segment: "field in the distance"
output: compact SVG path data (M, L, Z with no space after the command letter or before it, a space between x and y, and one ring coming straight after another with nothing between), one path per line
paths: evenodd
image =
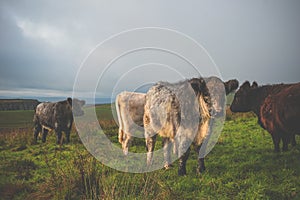
M274 154L271 136L257 125L257 120L251 113L245 114L234 114L228 113L227 119L221 135L216 145L206 158L206 172L200 175L196 175L196 155L192 150L187 165L187 175L183 177L177 177L177 161L171 170L159 170L154 172L142 174L134 174L119 172L103 165L89 154L84 147L74 129L71 134L71 143L60 146L55 144L55 136L53 132L48 135L46 143L33 144L32 123L33 111L0 111L0 162L0 199L273 199L300 199L300 140L297 136L298 145L287 152ZM101 119L100 124L110 139L117 144L117 136L118 128L112 119L110 104L96 107L97 116ZM134 143L133 151L145 151L144 142L137 139ZM158 141L157 148L161 147Z

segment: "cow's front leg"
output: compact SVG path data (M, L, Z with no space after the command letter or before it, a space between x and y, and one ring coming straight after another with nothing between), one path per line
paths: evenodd
M46 138L48 133L48 130L44 128L42 130L42 142L45 143L46 142Z
M70 133L72 129L73 120L73 116L69 123L67 130L65 131L66 137L66 143L69 143L70 141Z
M124 155L128 155L129 150L129 146L130 146L132 140L132 136L128 134L123 135L126 137L125 140L122 141L122 147Z
M277 153L280 152L280 146L279 148L280 139L279 135L275 133L271 133L274 146L275 153L276 151Z
M57 144L62 144L62 131L60 129L56 129L57 142L56 140Z
M190 146L191 142L188 140L187 139L184 135L179 133L177 137L176 135L175 141L175 145L179 147L177 149L178 153L179 161L178 175L182 176L185 175L186 175L186 162L189 156L190 150Z
M148 137L146 133L146 141L147 157L147 165L151 165L152 164L153 156L153 152L155 147L156 139L156 135L149 136L148 134Z
M288 145L290 141L290 139L289 135L286 135L286 134L282 136L282 140L283 144L282 151L287 151L288 149Z
M204 158L198 158L198 162L197 173L199 174L204 172L206 168L205 167Z
M66 130L65 132L66 136L66 143L69 143L70 141L70 130Z
M198 156L198 160L197 173L200 174L204 172L206 168L205 167L204 158L201 158L200 155L199 151L200 151L202 145L199 146L199 144L196 148L196 152Z
M179 162L178 175L181 176L186 175L186 162L189 156L190 150L190 148L188 148L184 154L179 158Z

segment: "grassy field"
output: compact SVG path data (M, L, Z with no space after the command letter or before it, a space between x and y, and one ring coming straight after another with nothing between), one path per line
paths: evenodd
M297 138L299 144L287 152L277 154L273 152L271 136L257 125L257 120L251 113L243 114L236 114L228 113L225 125L217 144L206 158L206 172L200 175L196 175L196 154L192 152L187 164L187 175L183 177L177 177L177 162L171 170L159 170L151 173L135 174L120 172L105 166L90 155L82 144L74 129L71 134L71 144L55 145L55 133L49 134L46 143L33 144L32 137L32 111L14 111L6 112L2 111L0 115L0 128L4 128L0 134L0 199L272 199L300 199L300 142ZM113 122L109 104L96 107L97 116L101 119L100 123L111 140L117 143L118 126ZM144 151L144 143L140 141L135 141L133 151Z
M21 128L33 126L32 125L34 111L32 110L15 110L13 111L0 111L0 128Z

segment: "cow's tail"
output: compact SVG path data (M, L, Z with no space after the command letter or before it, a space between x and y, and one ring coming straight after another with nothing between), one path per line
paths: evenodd
M120 98L118 94L116 98L116 104L115 102L116 109L118 120L119 125L118 138L119 142L122 143L124 135L123 128L123 122L122 117L120 111L120 102L119 98Z

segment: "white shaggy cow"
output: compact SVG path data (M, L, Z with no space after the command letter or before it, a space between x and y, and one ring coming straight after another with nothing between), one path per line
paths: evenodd
M209 91L203 78L194 78L173 84L165 82L159 82L150 88L146 95L146 103L144 109L144 126L147 152L147 163L149 166L152 162L153 152L156 140L156 133L161 136L168 139L163 146L167 153L171 143L175 145L176 153L179 158L179 162L178 175L186 175L186 162L188 158L190 149L190 145L193 141L196 147L198 153L203 141L209 133L209 122L211 115L212 106ZM205 170L204 159L199 157L197 171L202 172ZM165 157L165 161L170 158Z
M122 148L125 155L127 155L130 144L132 140L132 136L138 131L143 132L142 125L143 127L143 121L144 109L146 94L142 93L129 92L125 91L117 95L116 100L116 109L118 118L119 126L119 132L118 137L119 141L122 145Z

